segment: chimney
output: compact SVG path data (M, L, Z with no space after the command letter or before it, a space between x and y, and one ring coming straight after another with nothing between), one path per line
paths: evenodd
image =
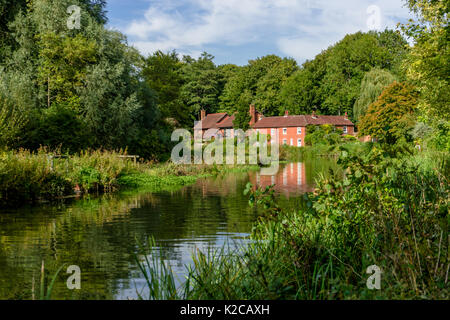
M287 110L286 109L284 117L288 117L289 115L289 111Z
M249 111L251 116L251 120L250 125L252 125L256 123L258 121L256 113L256 109L254 104L251 104L250 107L250 111Z
M348 114L349 113L345 112L345 118L343 119L348 120Z
M206 117L206 112L203 108L201 111L201 119L199 120L204 120Z

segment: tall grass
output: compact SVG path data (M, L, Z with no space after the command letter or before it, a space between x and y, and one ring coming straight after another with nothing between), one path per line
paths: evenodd
M52 292L57 278L59 274L62 270L65 265L64 264L58 268L58 269L53 275L49 283L48 282L48 277L46 277L45 264L43 260L42 263L40 273L39 292L38 299L41 300L51 300ZM35 287L34 286L35 282L33 277L32 290L32 300L36 299ZM47 282L48 284L46 288L46 286Z
M122 158L127 154L123 151L116 152L104 151L85 151L69 157L51 159L52 153L45 149L41 149L37 152L33 153L26 150L0 152L0 205L9 205L26 202L34 202L42 200L50 200L78 194L112 192L126 188L144 188L148 191L155 191L171 189L195 182L196 178L222 174L233 171L248 170L257 166L198 165L179 165L171 163L158 164L150 163L139 163L135 165L132 161Z
M129 161L123 160L118 156L124 154L104 151L96 151L86 152L64 159L52 159L50 153L44 149L40 149L37 153L32 153L26 150L0 152L0 204L28 201L35 201L41 199L52 199L73 194L75 189L83 193L96 192L106 192L118 189L118 177L123 174L135 169Z

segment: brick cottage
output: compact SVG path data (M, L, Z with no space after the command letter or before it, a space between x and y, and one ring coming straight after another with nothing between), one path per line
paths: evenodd
M314 115L289 115L287 110L284 116L265 117L257 111L254 105L251 105L249 111L251 116L250 127L258 133L270 135L272 142L278 141L279 144L299 147L304 146L304 141L306 134L306 129L308 125L332 125L337 128L342 130L345 135L354 135L354 129L355 125L348 119L347 114L343 116ZM197 135L201 133L202 139L209 139L212 137L234 137L233 123L235 116L230 116L226 113L218 113L206 115L206 111L201 110L201 119L194 125L194 131Z

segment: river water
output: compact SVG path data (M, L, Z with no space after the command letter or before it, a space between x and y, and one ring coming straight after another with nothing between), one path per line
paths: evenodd
M213 178L200 179L194 184L172 192L148 193L124 193L94 197L57 204L28 207L17 209L0 210L0 299L31 299L33 286L38 293L42 260L49 279L61 265L66 264L56 281L52 294L52 299L136 299L140 293L145 297L147 292L144 279L135 261L135 255L150 236L156 240L155 250L172 269L182 283L186 270L185 266L191 263L192 253L198 250L206 251L225 246L233 249L247 243L253 224L258 216L258 209L249 207L247 197L242 194L248 181L261 186L274 184L281 207L294 209L299 206L304 192L312 191L316 175L327 170L333 163L322 160L309 163L290 163L282 166L275 176L263 176L258 172L235 173ZM65 282L70 275L65 273L68 265L78 265L81 270L81 290L69 290Z

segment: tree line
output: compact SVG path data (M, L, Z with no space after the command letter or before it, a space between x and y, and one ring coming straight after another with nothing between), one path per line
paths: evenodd
M146 57L129 45L124 34L105 28L106 21L105 0L64 0L56 1L34 0L0 0L0 146L35 150L42 145L73 152L89 148L119 149L124 148L145 158L162 160L169 151L171 130L177 127L191 128L203 108L209 113L217 112L238 113L235 126L244 126L248 121L248 107L251 102L266 116L282 115L286 109L292 114L308 114L315 110L318 114L338 115L347 112L353 121L358 123L386 87L395 81L414 86L420 94L417 104L422 116L421 123L431 128L436 127L436 115L444 111L448 120L448 33L448 7L441 1L408 1L408 5L419 17L417 21L403 27L403 32L389 30L348 35L313 58L299 66L294 59L269 55L250 60L247 65L239 66L233 64L215 65L213 56L205 52L198 58L178 55L176 51L168 52L157 51ZM80 29L67 29L67 7L76 4L82 9ZM414 39L415 46L409 46L404 36Z

